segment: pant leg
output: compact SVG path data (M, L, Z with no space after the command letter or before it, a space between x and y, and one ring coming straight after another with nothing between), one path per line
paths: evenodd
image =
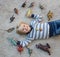
M60 20L56 20L55 22L58 29L60 26Z
M59 35L60 33L60 20L58 20L49 22L48 23L50 27L49 32L49 37L56 36L54 35Z
M49 29L49 37L50 37L54 36L55 32L54 34L55 31L54 26L54 21L50 21L52 22L48 22L50 28Z
M59 27L56 31L56 35L60 35L60 29Z
M60 33L60 20L56 20L55 22L54 20L54 24L56 32L55 35L59 35Z

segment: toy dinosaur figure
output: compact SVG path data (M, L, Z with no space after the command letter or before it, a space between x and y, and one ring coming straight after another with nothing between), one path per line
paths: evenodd
M10 23L14 21L15 18L14 15L11 17L10 18Z
M7 38L9 42L10 41L12 45L17 46L17 45L16 41L12 38Z
M4 29L0 29L0 30L5 31L9 33L13 31L15 28L13 27L6 30Z
M26 47L28 51L29 57L31 56L33 50L27 47Z
M20 6L24 8L26 5L26 0L22 5L23 6Z
M36 44L36 46L37 48L42 50L46 52L50 55L51 55L50 51L48 50L51 48L49 44L48 43L45 45L43 45L39 43L40 44Z
M29 9L26 14L27 17L30 17L32 13L32 9Z
M30 8L34 6L34 2L32 2L29 7Z
M53 11L52 13L49 9L48 15L47 13L48 21L53 17Z
M18 53L19 51L21 55L21 52L25 49L21 46L23 45L18 45L17 47Z
M39 4L39 8L42 10L46 8L42 5L40 4Z
M18 9L16 8L14 8L14 11L17 15L18 13Z

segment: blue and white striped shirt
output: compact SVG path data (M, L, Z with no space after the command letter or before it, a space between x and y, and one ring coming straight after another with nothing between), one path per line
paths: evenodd
M41 39L45 39L49 38L49 24L47 22L43 23L38 21L39 20L33 20L30 25L33 27L33 28L29 34L28 34L26 39L22 41L21 42L20 44L24 47L28 45L32 40Z

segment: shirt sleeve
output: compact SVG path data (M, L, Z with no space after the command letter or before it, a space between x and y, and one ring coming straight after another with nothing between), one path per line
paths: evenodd
M42 21L42 16L37 14L36 16L36 14L32 14L32 18L36 20L37 18L38 21Z
M37 20L32 20L30 24L33 28L34 26L37 22L39 20L35 19Z
M41 22L43 20L41 19L35 19L31 21L30 25L33 26L37 23Z
M25 40L21 41L20 40L20 45L22 45L24 47L28 46L30 42L31 44L32 40L35 40L32 38L26 38Z

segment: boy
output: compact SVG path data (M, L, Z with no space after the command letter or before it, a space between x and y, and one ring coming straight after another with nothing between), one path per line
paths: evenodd
M46 39L50 37L55 36L60 34L60 20L59 20L48 22L42 23L44 22L39 21L39 19L35 19L37 20L33 20L30 25L27 24L23 22L21 22L17 28L17 32L19 32L21 34L27 34L27 36L25 40L21 41L17 41L17 45L22 45L24 48L26 46L34 40L39 39Z

